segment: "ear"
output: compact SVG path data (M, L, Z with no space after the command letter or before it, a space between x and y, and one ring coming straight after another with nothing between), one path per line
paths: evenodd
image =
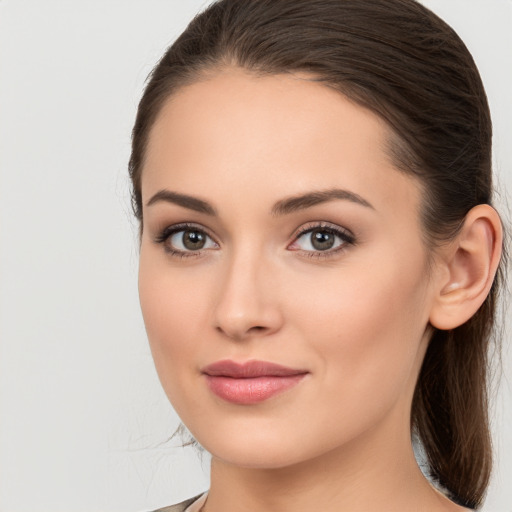
M455 239L439 250L438 271L434 280L434 298L430 316L431 325L442 330L449 330L461 325L472 317L484 302L491 288L498 266L501 257L503 233L501 221L496 211L489 205L482 204L473 208L466 216L463 227Z

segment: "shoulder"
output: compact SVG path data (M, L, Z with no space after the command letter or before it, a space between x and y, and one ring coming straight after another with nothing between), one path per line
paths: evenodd
M186 509L204 495L202 494L204 493L201 494L194 497L181 502L177 504L158 509L152 512L185 512Z

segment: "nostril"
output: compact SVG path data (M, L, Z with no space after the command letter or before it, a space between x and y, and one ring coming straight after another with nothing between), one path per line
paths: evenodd
M262 326L254 326L248 330L248 333L257 333L264 332L268 330L268 327Z
M217 326L216 329L219 332L229 336L231 338L235 339L242 340L253 335L263 333L269 330L269 328L264 326L260 326L256 325L246 329L241 328L239 329L234 328L230 329L226 329L221 326Z

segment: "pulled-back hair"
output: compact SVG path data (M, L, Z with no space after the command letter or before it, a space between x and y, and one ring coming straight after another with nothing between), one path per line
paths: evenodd
M420 179L424 190L421 214L425 244L430 249L456 236L469 209L479 204L492 204L491 140L492 130L487 98L476 66L464 43L446 23L414 0L219 0L194 18L152 71L140 103L133 133L129 170L133 185L132 201L135 215L142 222L141 175L150 131L165 101L180 88L199 80L223 66L236 66L260 76L305 71L316 81L336 90L384 119L393 133L388 148L397 169ZM471 508L477 507L482 503L490 477L492 453L488 421L488 353L493 328L498 290L503 276L500 269L488 297L476 314L460 327L448 331L434 330L419 376L412 403L411 432L418 437L424 448L431 478L447 490L454 501Z

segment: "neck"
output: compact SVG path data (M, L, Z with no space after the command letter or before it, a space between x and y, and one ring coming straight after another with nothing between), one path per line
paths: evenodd
M223 512L231 510L242 512L303 512L320 509L324 512L381 512L385 510L416 512L459 511L464 509L455 505L435 490L421 473L414 456L409 430L396 431L397 421L389 421L345 445L302 462L283 467L265 468L246 468L212 457L211 486L204 512Z

